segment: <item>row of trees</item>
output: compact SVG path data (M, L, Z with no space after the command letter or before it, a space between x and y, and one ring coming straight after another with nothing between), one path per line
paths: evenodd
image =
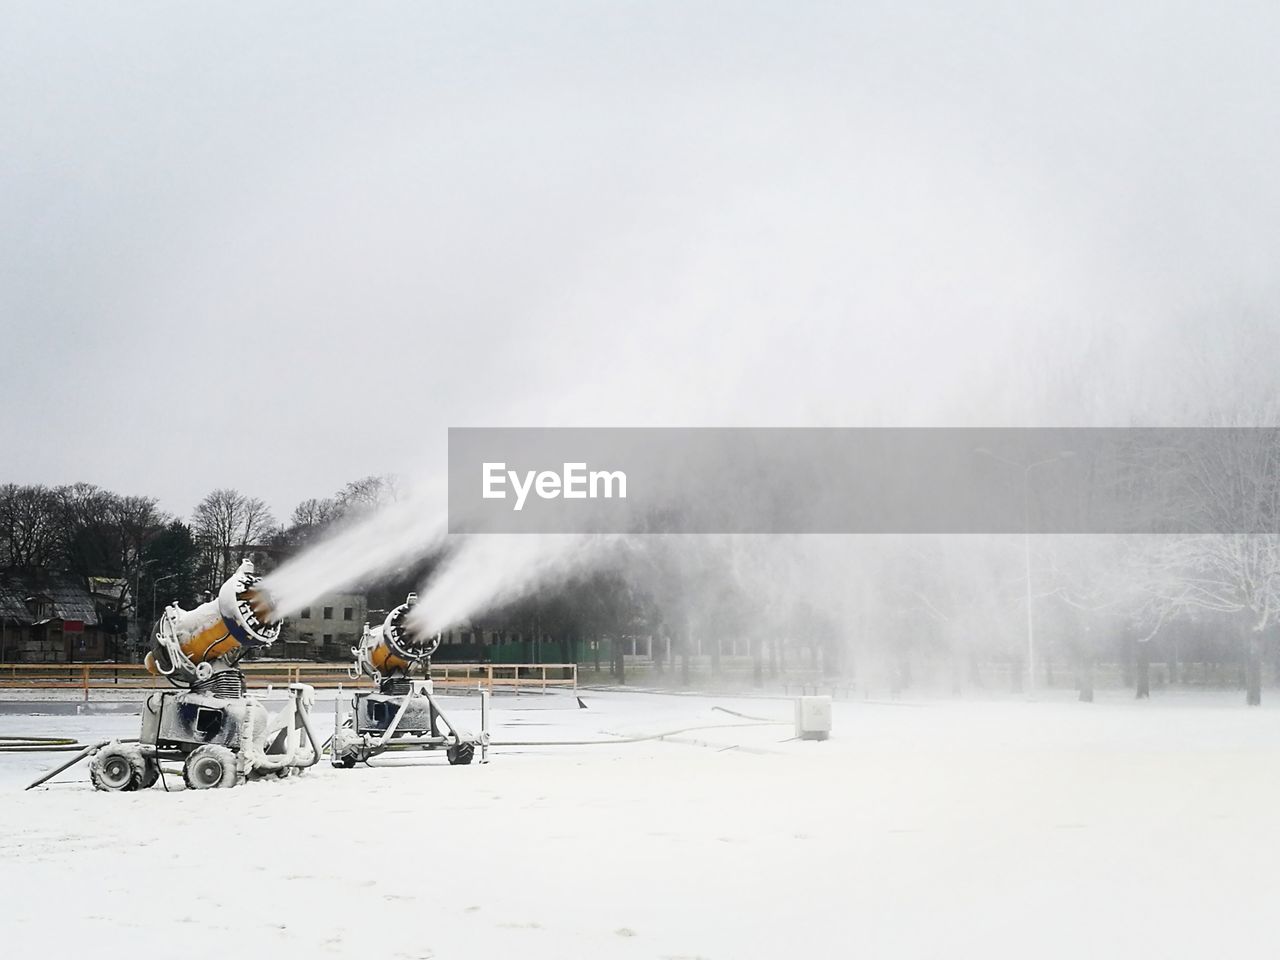
M104 601L104 613L130 617L137 609L137 595L144 595L158 577L166 580L174 596L190 597L196 590L198 553L190 526L160 510L156 498L118 494L87 483L58 486L0 484L0 568L45 569L74 573L79 576L116 578L126 581L125 588Z
M175 598L186 605L217 589L249 548L265 548L269 557L289 557L344 520L352 520L396 497L398 488L393 477L367 477L350 483L331 498L304 501L294 512L287 527L278 523L264 500L227 487L213 490L196 505L187 519L163 511L154 497L120 494L85 482L59 486L7 483L0 486L0 569L47 569L73 573L82 577L108 577L125 581L124 589L110 612L154 620L161 605Z

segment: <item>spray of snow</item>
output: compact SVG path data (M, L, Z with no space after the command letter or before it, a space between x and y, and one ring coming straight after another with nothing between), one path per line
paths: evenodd
M419 602L410 615L411 625L430 634L445 630L487 609L520 599L537 589L563 580L577 570L594 563L606 563L620 538L613 536L565 535L491 535L470 536L449 554L422 590Z
M437 497L431 492L421 491L402 500L387 505L318 544L264 578L263 586L269 592L280 616L292 615L325 593L341 589L360 579L385 570L398 563L421 557L441 548L446 540L446 519Z

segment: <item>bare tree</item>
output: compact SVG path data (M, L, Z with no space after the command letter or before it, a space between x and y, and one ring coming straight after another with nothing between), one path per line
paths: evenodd
M290 526L296 528L312 528L325 526L336 518L338 511L337 502L332 498L310 498L301 502L294 510L290 518Z
M237 558L233 556L236 549L261 542L275 527L274 517L261 499L248 497L233 488L220 488L211 492L198 504L193 513L192 527L202 555L202 562L207 574L206 588L215 589L235 567Z
M158 502L155 498L140 496L113 496L109 502L107 519L114 533L114 542L117 553L117 567L121 576L126 580L131 594L141 582L144 553L169 521L169 517L158 509ZM135 612L140 610L141 598L134 596L132 602Z
M81 482L57 488L55 492L58 503L58 538L63 565L83 576L119 571L119 552L111 517L118 496L95 485Z
M1147 559L1150 615L1158 629L1164 622L1195 609L1227 615L1235 625L1243 650L1246 666L1246 703L1260 705L1263 652L1267 633L1280 622L1280 537L1269 533L1219 532L1237 530L1259 531L1276 529L1280 518L1280 453L1270 432L1225 432L1190 439L1178 453L1177 509L1184 511L1183 525L1206 532L1191 535L1152 538Z
M400 497L400 488L399 481L393 474L372 475L347 483L333 500L337 513L344 516L356 515L376 510L385 505L397 501Z
M20 485L9 483L0 486L0 566L46 566L52 562L58 549L58 500L53 490L41 485Z

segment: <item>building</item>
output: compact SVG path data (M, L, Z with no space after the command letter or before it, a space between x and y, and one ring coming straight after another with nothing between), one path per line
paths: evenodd
M86 583L77 576L37 569L0 573L0 662L28 662L39 663L101 661L107 658L107 638L102 621Z
M357 592L327 593L293 617L288 618L283 633L284 655L293 658L344 661L351 659L351 649L359 640L368 616L367 596Z

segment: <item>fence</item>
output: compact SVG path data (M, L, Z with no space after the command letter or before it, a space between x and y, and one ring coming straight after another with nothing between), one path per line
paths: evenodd
M65 663L61 664L24 664L0 663L0 689L81 690L87 701L90 690L172 689L166 678L151 675L141 664ZM449 663L432 666L429 674L437 687L515 691L518 695L522 689L537 688L544 693L553 688L577 688L577 664L527 664ZM271 662L241 663L249 689L259 689L296 683L306 683L319 688L370 686L367 678L351 678L347 663Z

